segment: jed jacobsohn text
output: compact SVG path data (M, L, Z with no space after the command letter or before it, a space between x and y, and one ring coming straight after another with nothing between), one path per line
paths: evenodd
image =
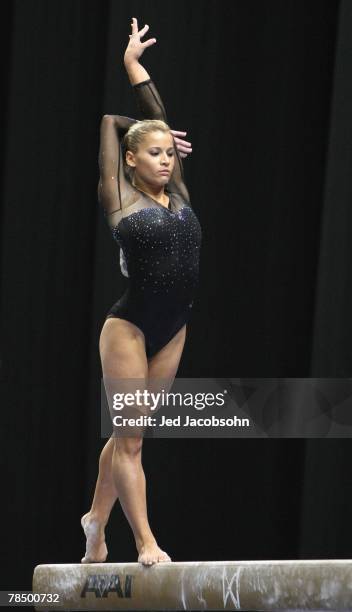
M119 393L114 393L112 406L114 410L121 410L125 407L134 406L146 406L151 410L155 410L159 404L165 406L173 406L178 405L187 407L191 406L197 410L202 410L207 407L218 406L223 406L225 403L225 395L227 391L216 393L176 393L163 391L155 393L145 389L143 390L137 390L133 392Z
M186 415L182 423L181 420L181 415L173 418L162 416L160 422L158 423L156 417L146 416L142 416L135 418L128 418L118 415L113 418L113 426L120 427L156 427L200 427L198 426L212 427L216 426L225 427L231 426L236 427L250 427L250 420L247 418L239 418L236 416L224 418L220 418L213 415L208 418L193 418Z

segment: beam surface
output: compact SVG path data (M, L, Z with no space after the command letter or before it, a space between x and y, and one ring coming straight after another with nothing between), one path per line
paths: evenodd
M138 563L46 564L36 566L33 575L33 592L47 597L53 594L58 594L58 603L45 601L36 604L35 610L155 610L226 610L257 611L297 611L309 610L352 611L352 560L309 560L173 562L162 563L147 567Z

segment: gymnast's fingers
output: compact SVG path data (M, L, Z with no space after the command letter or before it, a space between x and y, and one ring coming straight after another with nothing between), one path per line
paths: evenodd
M148 31L149 27L150 26L146 24L138 33L140 37L144 36L144 34Z
M175 142L179 151L181 150L184 152L190 152L192 151L192 147L191 143L178 138L175 138Z
M131 25L132 29L132 35L138 33L138 23L136 18L134 17L132 17L132 21Z

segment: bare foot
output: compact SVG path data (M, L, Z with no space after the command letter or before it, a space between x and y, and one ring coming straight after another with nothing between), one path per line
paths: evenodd
M81 559L81 563L100 563L105 562L107 555L107 548L105 542L105 538L104 529L98 521L90 518L90 514L89 512L81 517L81 524L87 539L85 556Z
M142 545L138 551L139 552L138 561L143 564L149 566L156 563L163 562L170 562L171 560L168 554L164 551L160 549L156 542L150 542Z

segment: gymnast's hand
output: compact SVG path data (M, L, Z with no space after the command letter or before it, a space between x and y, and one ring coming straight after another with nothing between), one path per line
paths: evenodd
M170 129L171 133L173 134L175 143L178 151L181 158L185 158L189 154L192 152L191 144L192 143L177 137L177 135L185 135L188 133L184 131L178 131Z
M130 40L126 49L124 57L124 61L137 61L141 56L146 48L156 43L156 38L151 38L143 42L139 39L148 31L149 27L147 24L138 32L138 24L137 19L133 16L131 26L132 30L132 34L129 35Z

